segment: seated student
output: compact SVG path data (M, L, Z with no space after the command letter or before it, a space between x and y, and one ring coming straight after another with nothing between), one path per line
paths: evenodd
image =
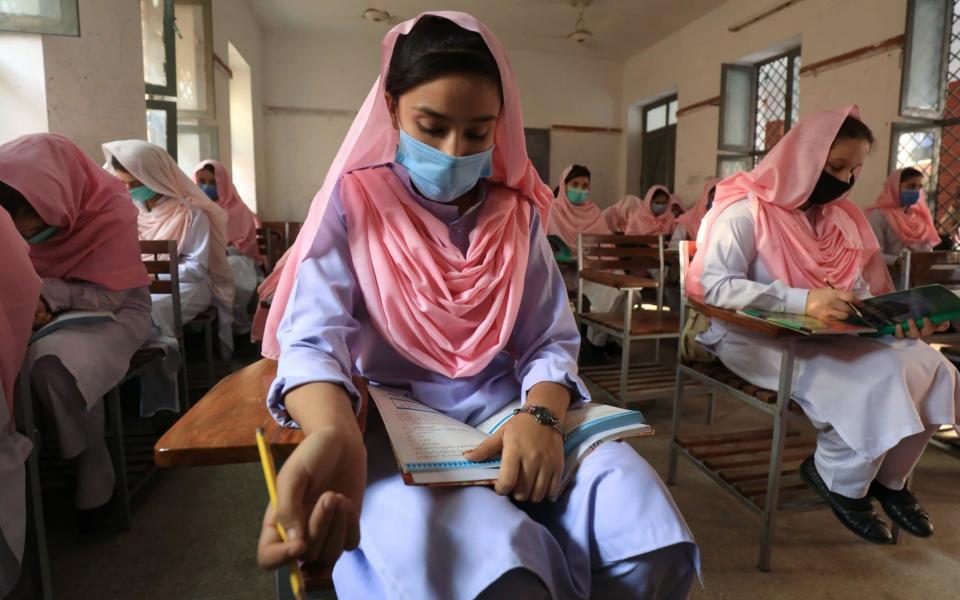
M227 212L208 198L193 181L188 178L164 149L140 140L125 140L102 144L107 168L126 184L139 212L138 220L140 240L176 240L179 252L178 271L182 321L185 325L213 304L218 314L220 348L224 358L228 358L233 348L232 325L235 290L232 271L227 258ZM154 294L153 319L164 337L170 338L175 336L171 294Z
M627 225L626 234L631 235L661 235L669 237L673 231L675 223L675 218L669 207L671 200L671 195L668 189L661 185L656 185L649 188L639 209L633 215Z
M629 222L633 216L640 208L642 201L637 196L631 195L627 195L616 204L603 210L603 216L609 228L612 233L623 234L626 230Z
M35 271L29 257L29 249L6 210L0 210L0 276L4 284L0 289L0 348L0 475L0 551L0 597L6 597L18 582L26 535L25 478L24 463L31 450L31 442L16 431L14 421L15 384L25 355L33 321L38 307L42 283Z
M590 400L576 372L578 337L560 277L541 225L552 197L526 156L517 86L502 46L485 27L465 13L426 14L394 27L384 39L380 74L324 182L283 271L268 320L263 352L280 360L267 404L282 424L303 427L306 437L283 466L278 479L279 511L266 511L258 553L261 565L273 568L296 556L336 565L333 576L339 598L685 598L697 569L697 551L689 531L657 475L627 443L606 443L583 462L573 483L554 501L563 460L560 434L525 413L513 417L496 436L464 456L473 461L502 454L505 460L496 489L484 487L435 488L404 485L381 424L370 422L364 441L355 419L357 392L350 380L353 371L374 382L407 386L415 397L457 419L474 424L516 397L547 409L562 421L569 403ZM273 524L277 518L297 536L281 543Z
M675 194L671 194L670 198L669 209L673 215L675 219L687 212L683 204L683 200L679 196Z
M850 302L892 288L875 239L863 214L847 197L874 140L854 106L808 116L791 129L753 171L732 176L718 185L714 207L706 217L699 239L701 249L690 267L688 292L712 305L730 309L756 308L804 314L823 319L844 319L851 313ZM905 486L928 441L939 425L956 423L960 392L957 371L942 355L918 338L941 328L910 322L908 332L898 329L896 337L833 336L828 339L809 338L797 341L793 398L819 431L816 452L801 465L802 478L827 501L840 521L855 534L873 543L887 544L893 541L886 522L878 516L871 501L876 498L890 518L908 532L925 538L933 533L932 520ZM715 320L698 341L718 356L726 367L756 386L777 389L781 357L788 341L757 335Z
M606 234L611 233L600 208L590 200L590 187L591 173L587 167L575 164L565 168L560 177L560 183L555 192L555 197L550 206L548 235L557 235L569 246L575 255L577 250L577 235L593 233L598 234Z
M195 180L205 194L227 212L228 260L233 272L236 289L233 331L238 334L247 334L250 330L250 321L248 313L248 306L258 282L257 266L263 263L259 252L256 230L261 225L258 217L243 202L234 186L229 173L222 164L214 160L205 160L196 167L194 175Z
M891 173L873 207L867 209L867 218L880 244L881 251L887 265L894 265L905 247L915 252L929 252L941 241L928 206L923 184L923 174L915 168L909 167Z
M150 330L150 300L147 273L142 263L137 242L136 214L124 189L70 141L56 134L25 135L0 147L0 204L12 217L19 233L30 245L30 260L43 281L41 301L37 306L35 328L48 323L53 315L70 310L111 311L117 320L62 328L30 344L25 362L34 395L54 422L63 458L79 457L75 499L76 508L88 511L107 504L114 490L115 474L105 439L105 412L102 397L125 377L132 355L145 342ZM94 525L103 511L85 516L81 524Z
M677 247L680 241L696 240L702 220L712 206L716 190L716 185L721 181L717 178L711 178L706 181L700 197L694 207L677 218L675 227L671 237L671 247Z

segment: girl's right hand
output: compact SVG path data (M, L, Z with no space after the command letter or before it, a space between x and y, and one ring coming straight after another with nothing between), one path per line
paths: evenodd
M264 516L257 552L259 565L265 569L275 569L290 560L319 561L321 568L331 568L342 553L357 547L360 540L359 517L366 480L366 451L359 428L330 427L315 430L305 437L284 464L277 477L278 504L276 512L269 505ZM287 542L282 541L274 526L278 519L287 532Z
M855 303L856 299L852 292L826 288L809 290L806 302L805 311L807 315L822 321L837 320L843 320L849 317L852 311L849 303Z

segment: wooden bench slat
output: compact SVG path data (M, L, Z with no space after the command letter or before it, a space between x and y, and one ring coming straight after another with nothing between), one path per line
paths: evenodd
M632 313L630 335L635 336L665 334L679 334L679 316L669 312L636 310ZM618 330L622 330L624 326L623 315L619 312L609 313L581 313L581 321L596 323Z
M595 269L583 269L580 276L586 281L589 281L610 287L620 290L629 289L656 288L659 283L654 279L621 273L616 273Z

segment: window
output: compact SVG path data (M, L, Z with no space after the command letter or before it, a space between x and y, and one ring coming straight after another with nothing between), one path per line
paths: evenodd
M677 119L677 97L672 97L651 105L644 108L644 132L647 133L655 131L668 126L676 125Z
M0 31L9 31L25 33L34 33L73 36L80 36L78 8L78 0L0 0Z
M798 48L755 64L726 64L722 65L721 106L718 165L717 170L719 176L728 176L738 171L750 169L779 141L798 119L799 109L799 99L800 49Z
M179 119L210 118L215 117L214 102L213 45L211 3L207 0L176 0L174 9L176 29L175 49L176 57L176 91Z
M645 105L643 109L640 189L645 190L654 185L664 185L670 189L674 189L677 111L678 100L675 94Z
M177 124L176 129L177 140L178 164L185 173L192 174L193 169L203 160L210 159L219 160L219 132L218 127Z
M911 121L893 124L890 169L897 169L911 166L919 169L927 175L928 196L937 226L942 234L953 234L960 226L960 0L911 0L908 6L903 75L899 113Z

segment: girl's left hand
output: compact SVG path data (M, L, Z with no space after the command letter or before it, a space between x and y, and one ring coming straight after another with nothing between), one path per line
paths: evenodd
M915 320L911 317L908 321L908 330L905 332L901 324L896 324L895 336L901 339L908 337L911 339L923 339L937 333L946 331L950 326L949 320L936 326L927 318L922 319L923 323L922 328L918 328Z
M511 494L519 502L528 501L538 503L547 498L554 498L558 495L564 464L563 444L560 434L552 428L541 424L530 414L520 413L510 419L490 437L478 446L463 454L467 460L477 462L486 460L502 454L499 476L495 488L497 493L503 495Z

